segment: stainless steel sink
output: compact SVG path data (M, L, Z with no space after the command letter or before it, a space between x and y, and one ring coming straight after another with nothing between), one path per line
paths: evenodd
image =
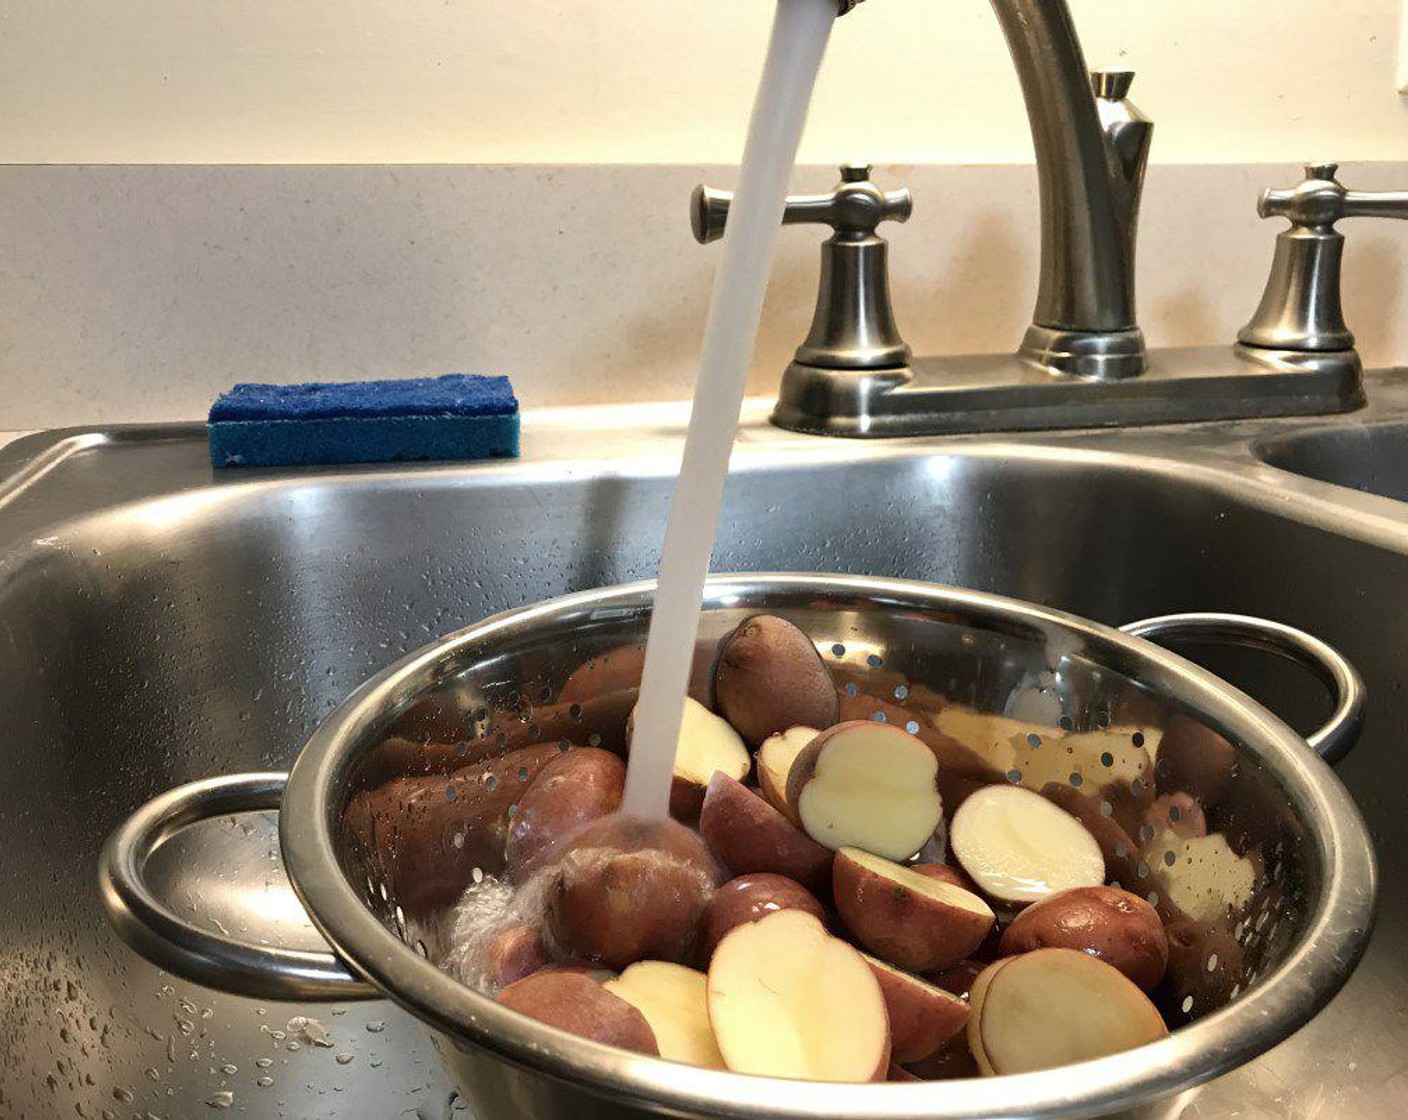
M334 1007L264 1004L215 994L157 972L109 934L95 899L94 862L105 833L147 797L185 780L238 770L285 768L317 721L365 676L434 636L511 605L651 573L682 428L677 408L546 413L528 419L521 463L322 472L211 472L196 426L47 434L0 451L0 688L9 716L0 745L0 1057L0 1117L194 1117L227 1107L249 1117L442 1118L458 1109L418 1026L385 1002ZM1187 608L1238 610L1286 620L1339 645L1363 670L1371 692L1368 733L1341 770L1381 845L1384 886L1379 931L1354 982L1311 1027L1258 1063L1206 1089L1188 1117L1401 1116L1408 1110L1408 967L1398 941L1408 917L1408 707L1399 694L1408 635L1408 505L1291 474L1270 463L1343 482L1275 449L1408 422L1408 374L1371 379L1369 410L1338 420L1273 421L1040 437L856 442L810 439L749 422L742 437L715 560L716 570L820 570L910 576L1008 593L1113 622ZM1321 699L1293 669L1222 651L1208 661L1304 727L1319 716ZM275 840L265 817L232 832L232 849L266 854ZM212 908L191 888L192 911L214 922L236 920ZM274 905L287 903L272 859L264 884Z
M1386 420L1378 423L1332 427L1324 430L1310 431L1269 441L1258 449L1263 460L1276 467L1313 479L1402 501L1408 501L1408 423L1398 420Z

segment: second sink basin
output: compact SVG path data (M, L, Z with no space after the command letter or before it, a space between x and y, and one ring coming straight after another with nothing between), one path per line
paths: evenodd
M1343 425L1323 430L1306 432L1268 441L1258 448L1259 455L1268 464L1301 476L1401 501L1408 501L1408 424L1396 421Z

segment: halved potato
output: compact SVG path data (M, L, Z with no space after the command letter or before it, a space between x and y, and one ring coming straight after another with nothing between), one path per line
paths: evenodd
M821 733L799 753L789 773L787 799L807 834L827 848L856 847L891 860L903 860L917 853L932 836L942 819L942 806L937 784L937 761L927 745L905 730L884 724L857 721L837 725Z
M845 848L837 853L833 867L833 901L847 929L869 950L887 962L917 974L947 968L973 953L994 925L995 915L983 899L971 892L857 849Z
M889 1020L878 980L858 950L829 934L814 916L799 910L783 910L728 932L716 949L708 973L708 1009L720 1051L730 1070L769 1076L820 1081L861 1082L884 1080L890 1062Z
M998 961L975 982L968 1032L970 1047L984 1075L1000 1075L1033 1072L1111 1055L1161 1039L1168 1033L1163 1020L1149 999L1117 969L1081 951L1051 947Z

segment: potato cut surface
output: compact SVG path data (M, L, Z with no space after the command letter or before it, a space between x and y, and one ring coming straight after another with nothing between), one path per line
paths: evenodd
M630 966L618 977L605 982L604 987L639 1010L654 1031L661 1058L713 1069L726 1068L716 1043L707 1010L707 979L705 974L678 964L659 961L643 961Z
M1011 902L1031 902L1068 888L1102 885L1105 878L1105 862L1098 843L1080 822L1042 796L1019 787L993 785L974 792L955 813L950 832L950 845L961 866L981 889L992 897Z
M708 974L708 1007L719 1048L730 1070L785 1078L864 1083L884 1076L889 1062L889 1025L879 983L859 951L827 933L816 917L798 910L783 910L729 932L716 949Z

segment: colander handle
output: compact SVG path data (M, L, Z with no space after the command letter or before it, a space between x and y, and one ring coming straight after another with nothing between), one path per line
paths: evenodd
M191 782L160 795L139 808L110 835L100 855L98 874L100 895L109 921L123 940L153 963L186 979L232 994L268 1000L329 1001L380 997L381 992L352 972L335 953L287 949L241 941L199 928L167 907L151 890L145 878L145 866L152 853L178 831L201 821L239 813L279 809L287 778L283 772L237 774Z
M1176 638L1182 640L1226 641L1239 646L1268 651L1288 658L1313 672L1331 693L1335 706L1327 722L1305 740L1329 764L1337 763L1349 753L1362 731L1366 690L1361 675L1340 652L1320 639L1286 624L1251 616L1209 612L1173 614L1133 622L1119 628L1132 636L1153 640Z

